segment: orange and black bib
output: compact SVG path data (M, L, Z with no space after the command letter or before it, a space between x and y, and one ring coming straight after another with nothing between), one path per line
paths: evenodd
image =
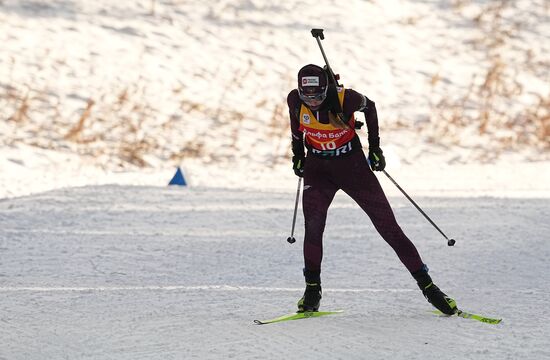
M356 136L354 125L355 121L353 114L348 121L348 128L338 128L329 123L327 124L319 122L312 111L302 103L300 109L299 115L300 125L300 129L304 134L308 149L316 156L328 156L330 157L339 156L350 153L353 149L354 145L357 146L357 142L353 141ZM338 100L343 109L345 89L342 87L337 88Z

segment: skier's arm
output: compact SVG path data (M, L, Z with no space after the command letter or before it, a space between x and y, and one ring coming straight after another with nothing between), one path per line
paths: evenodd
M292 137L292 150L293 154L292 161L294 174L300 177L304 176L305 157L304 144L304 136L302 131L300 131L299 110L301 104L298 95L297 90L292 90L287 97L287 102L289 109L290 124Z
M374 102L363 95L351 89L346 89L346 92L344 100L344 111L348 114L352 114L356 111L360 111L364 113L367 126L369 150L368 157L371 168L376 171L382 171L385 167L385 160L380 144L378 120L376 108Z
M363 112L364 114L367 127L369 147L380 147L378 119L376 107L374 102L367 97L352 89L346 89L346 92L344 102L344 112L348 115L350 115L357 111Z
M376 107L374 102L369 99L365 95L365 107L361 110L364 114L367 127L369 148L374 147L379 148L380 146L379 129L377 113Z
M292 151L295 157L305 157L304 144L304 139L303 132L299 130L300 124L298 117L299 115L296 110L300 108L299 100L298 95L296 90L294 90L287 96L287 102L289 109L290 125L292 137Z

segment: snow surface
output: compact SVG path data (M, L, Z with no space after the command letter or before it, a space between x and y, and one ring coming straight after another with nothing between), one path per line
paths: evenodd
M388 0L370 1L288 0L280 3L264 0L205 1L197 0L86 1L82 0L0 0L0 301L0 359L250 359L254 358L357 359L549 359L550 351L548 316L550 235L550 157L548 137L534 141L547 131L545 123L525 122L525 115L550 95L550 7L547 0L489 1ZM345 309L339 316L255 327L251 320L274 317L292 311L303 290L301 243L303 217L299 215L295 245L287 244L297 181L290 167L290 139L284 97L294 85L296 70L305 63L323 63L309 29L325 27L325 51L345 83L377 101L382 143L390 173L456 244L452 249L382 174L377 174L404 230L417 245L435 280L464 310L505 319L495 326L464 319L434 317L408 273L356 205L339 193L329 213L323 274L324 296L322 309ZM480 112L489 99L497 114L506 113L513 122L492 123L482 132L478 123L455 124L437 120L457 110L437 104L459 104L460 122ZM503 65L494 99L474 91L495 63ZM179 165L184 169L190 188L165 187ZM550 110L542 104L541 118Z
M550 212L547 200L523 199L422 197L418 200L446 232L458 240L453 248L401 197L391 198L398 220L430 266L434 280L466 310L504 319L498 326L465 319L436 317L405 269L390 248L381 239L364 213L346 196L337 196L329 212L325 241L323 309L345 309L342 315L262 326L253 325L253 319L271 318L292 311L303 290L301 240L291 246L286 241L292 216L293 195L289 193L202 188L193 189L115 186L101 186L58 190L0 202L0 359L262 359L546 359L550 357L548 298L550 294L548 275ZM298 240L303 231L298 227Z

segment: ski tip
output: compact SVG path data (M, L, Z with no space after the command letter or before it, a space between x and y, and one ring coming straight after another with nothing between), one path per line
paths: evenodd
M319 317L327 315L338 314L343 312L343 310L336 310L334 311L330 311L298 312L285 315L281 316L277 318L266 320L253 320L253 324L259 325L270 324L285 321L292 320L305 319Z
M457 311L457 316L464 318L477 320L478 321L489 324L499 324L502 320L502 318L499 319L495 318L491 318L471 313L460 310Z
M452 315L445 314L438 310L434 310L430 312L441 317L448 317L455 316L467 319L471 319L479 321L485 323L489 324L493 324L495 325L501 323L502 319L491 318L459 310L454 314Z

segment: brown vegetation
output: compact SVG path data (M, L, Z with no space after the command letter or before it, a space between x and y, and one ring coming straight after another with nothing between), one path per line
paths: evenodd
M481 74L477 74L473 77L467 90L460 95L450 96L433 105L431 126L429 130L434 132L432 136L439 139L446 138L458 142L456 135L466 127L475 124L479 135L486 136L499 147L496 151L516 149L523 146L536 147L544 151L550 150L550 140L548 135L550 94L536 95L539 99L535 107L518 103L519 96L524 96L524 89L520 81L519 73L531 72L531 74L550 73L549 63L534 61L532 49L524 49L526 62L522 63L503 58L502 54L510 39L521 30L524 25L519 22L505 20L502 15L512 3L506 0L489 2L482 11L470 19L479 28L481 36L471 42L475 48L484 50L486 58ZM458 13L468 1L454 0L453 6ZM441 73L432 77L431 83L433 87L437 86Z

